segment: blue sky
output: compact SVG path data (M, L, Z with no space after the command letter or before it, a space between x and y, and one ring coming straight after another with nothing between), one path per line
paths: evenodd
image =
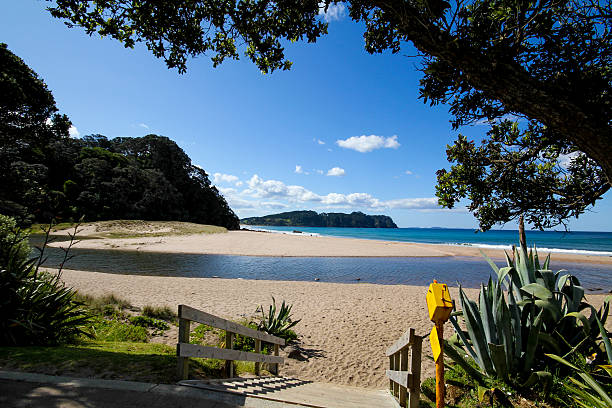
M167 69L163 61L155 58L142 46L127 50L117 41L88 36L80 29L68 29L44 10L50 3L38 0L4 1L0 21L0 39L43 78L54 95L60 110L72 119L75 136L98 133L108 136L141 136L151 133L167 136L177 142L196 164L204 168L240 217L303 209L322 211L363 211L367 213L391 215L400 227L443 227L476 228L477 222L463 207L450 211L437 208L435 198L435 170L449 166L445 158L446 145L455 141L458 132L479 140L488 128L478 125L451 130L447 106L430 107L418 99L419 60L409 48L398 54L368 55L363 48L362 28L339 13L330 23L329 34L315 44L291 43L285 52L294 63L292 70L263 76L249 60L228 61L215 69L205 55L190 61L186 75ZM612 230L612 197L609 193L591 212L569 223L572 230Z

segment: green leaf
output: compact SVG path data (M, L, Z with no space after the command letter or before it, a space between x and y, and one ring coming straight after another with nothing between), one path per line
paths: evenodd
M478 400L481 404L483 402L485 395L488 391L490 391L489 389L483 386L478 385L477 390L478 396Z
M535 283L531 283L521 287L521 291L526 293L539 299L546 300L552 299L552 292L545 287L539 284Z
M598 325L605 349L607 354L608 362L610 364L612 364L612 345L609 338L607 331L603 325L600 319L595 314L595 318Z

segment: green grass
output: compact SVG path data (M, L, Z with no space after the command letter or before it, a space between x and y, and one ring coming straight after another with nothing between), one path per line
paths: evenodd
M118 342L131 342L144 343L148 341L149 336L147 327L131 324L124 321L117 317L107 317L95 316L89 330L94 336L97 341Z
M142 315L153 318L171 322L177 318L177 313L173 311L170 307L166 306L161 307L157 306L145 305L142 310Z
M33 235L39 234L43 234L46 232L41 228L48 228L48 224L33 224L28 228L23 230L25 233ZM75 226L77 222L65 222L59 223L54 225L51 230L51 233L55 233L61 230L67 229Z
M51 347L6 347L0 348L0 367L4 369L60 375L91 376L99 378L117 378L128 380L162 383L173 383L177 381L176 373L177 367L176 348L168 345L145 343L92 341L80 344ZM219 360L190 359L190 376L194 377L215 378L223 378L224 361ZM246 368L238 365L239 370Z
M134 309L132 305L127 300L123 299L112 293L97 297L77 292L74 300L84 303L88 309L89 309L95 314L99 314L107 316L113 315L122 314L124 310L130 310Z

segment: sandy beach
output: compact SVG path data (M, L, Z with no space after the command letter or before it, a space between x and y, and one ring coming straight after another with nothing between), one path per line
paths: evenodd
M167 305L174 309L180 304L186 304L213 314L234 320L251 316L259 305L269 306L273 295L279 302L284 299L293 306L294 318L303 320L294 328L299 336L299 349L300 359L286 358L280 373L302 379L373 388L384 388L388 383L384 376L388 363L384 351L412 326L419 335L428 335L432 325L427 316L425 296L426 287L402 285L350 284L229 279L137 276L65 270L63 274L64 282L80 291L95 295L113 293L129 300L134 306L155 305ZM433 364L426 356L431 354L427 336L423 343L422 379L435 375ZM605 295L588 295L588 300L597 307L603 302ZM176 344L175 334L164 340L169 344ZM478 290L467 289L468 296L475 298ZM444 334L450 336L453 330L449 323ZM457 299L457 290L451 287L451 296Z
M414 257L481 256L480 247L460 246L408 243L402 242L319 236L281 234L240 230L226 233L128 238L84 239L77 244L77 248L129 250L151 252L261 256L284 257ZM558 261L612 264L612 257L554 253L554 259ZM486 254L494 258L504 258L504 251L495 249L482 249ZM86 228L78 236L86 238L89 232ZM59 246L63 243L57 242L53 246Z

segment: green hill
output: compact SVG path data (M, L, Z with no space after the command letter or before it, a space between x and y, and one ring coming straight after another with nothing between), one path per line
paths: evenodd
M242 218L241 223L247 225L274 226L318 227L347 227L370 228L397 228L397 226L389 216L381 215L367 215L361 212L352 212L351 214L341 213L318 213L314 211L293 211L259 217Z

